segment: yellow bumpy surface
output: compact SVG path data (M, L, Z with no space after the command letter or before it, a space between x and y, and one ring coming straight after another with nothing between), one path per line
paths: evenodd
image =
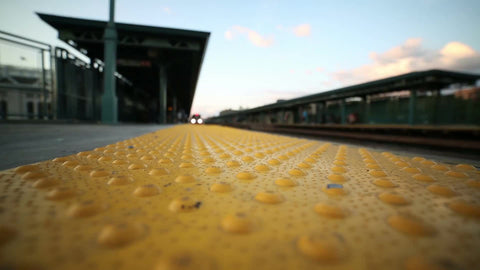
M480 269L480 174L478 169L467 164L445 164L419 157L406 157L362 148L214 126L190 126L182 125L148 134L89 151L0 172L0 269L302 269Z

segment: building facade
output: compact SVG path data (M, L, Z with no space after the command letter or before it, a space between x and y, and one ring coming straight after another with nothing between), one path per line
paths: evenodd
M51 89L51 76L50 72L44 72L40 69L36 69L6 65L0 66L0 119L4 120L8 119L12 120L29 119L43 119L52 116L52 103L51 96L48 89Z

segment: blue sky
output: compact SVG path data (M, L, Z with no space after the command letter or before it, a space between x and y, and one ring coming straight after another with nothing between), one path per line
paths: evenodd
M436 68L480 73L480 35L478 29L480 22L480 1L448 0L384 1L261 1L193 1L116 0L116 21L130 23L198 30L212 32L197 89L192 111L208 116L215 115L222 109L245 107L253 107L274 102L278 99L291 98L412 71ZM104 20L108 18L108 0L2 0L0 11L0 29L61 46L67 46L56 40L56 32L36 17L35 11L60 15Z

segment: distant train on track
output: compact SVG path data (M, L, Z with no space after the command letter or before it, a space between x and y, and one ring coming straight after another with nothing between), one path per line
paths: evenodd
M190 122L192 124L203 124L204 120L203 122L203 119L202 119L200 114L195 114L191 117Z

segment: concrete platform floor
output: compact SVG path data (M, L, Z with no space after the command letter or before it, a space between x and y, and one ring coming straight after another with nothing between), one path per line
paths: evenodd
M172 126L171 125L137 124L107 125L85 124L46 124L0 123L0 170L8 169L22 165L47 160L57 157L69 155L88 150L151 132Z
M0 269L87 269L92 270L115 269L260 269L334 269L338 270L477 269L480 264L480 171L467 164L436 164L422 154L404 156L372 149L361 141L355 146L289 137L216 126L178 125L108 147L103 147L84 155L75 155L7 171L0 171ZM89 127L63 126L58 129L78 130L96 138L109 133L127 135L128 127ZM60 142L52 147L63 148L66 143ZM86 143L89 148L94 147L87 137ZM142 130L133 126L134 133Z

